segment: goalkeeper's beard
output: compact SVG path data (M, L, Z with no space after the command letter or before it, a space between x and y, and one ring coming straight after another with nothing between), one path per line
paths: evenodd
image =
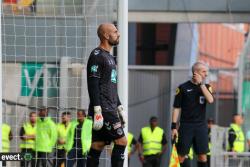
M112 46L117 46L119 44L119 40L115 40L117 41L108 41L109 45Z

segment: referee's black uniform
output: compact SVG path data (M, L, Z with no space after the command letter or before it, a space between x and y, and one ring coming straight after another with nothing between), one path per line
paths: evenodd
M191 146L193 145L194 151L198 154L206 154L208 151L208 136L207 134L208 130L206 120L206 99L204 96L200 86L195 84L190 81L187 81L179 86L176 90L176 93L173 108L180 108L181 112L179 132L177 147L178 154L183 156L188 155ZM210 93L212 93L212 89L210 85L206 83L205 87L206 86Z

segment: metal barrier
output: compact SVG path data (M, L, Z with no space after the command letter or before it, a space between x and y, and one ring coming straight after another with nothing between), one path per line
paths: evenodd
M211 135L211 141L212 145L211 150L211 157L210 161L211 167L250 167L250 152L239 153L231 152L227 152L226 150L228 143L228 128L226 127L213 126L212 128Z

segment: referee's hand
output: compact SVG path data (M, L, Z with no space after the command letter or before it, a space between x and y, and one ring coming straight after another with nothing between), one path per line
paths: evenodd
M178 133L177 129L172 129L172 133L171 134L172 140L179 138L178 137Z
M96 130L100 130L103 126L103 121L102 110L100 106L94 106L94 114L93 129Z

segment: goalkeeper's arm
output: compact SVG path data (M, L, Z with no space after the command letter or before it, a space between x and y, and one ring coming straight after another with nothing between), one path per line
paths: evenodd
M91 105L94 106L94 112L93 125L93 129L98 130L100 130L102 128L103 124L102 107L101 109L100 102L100 95L99 82L99 78L97 77L90 77L88 81L89 94Z

